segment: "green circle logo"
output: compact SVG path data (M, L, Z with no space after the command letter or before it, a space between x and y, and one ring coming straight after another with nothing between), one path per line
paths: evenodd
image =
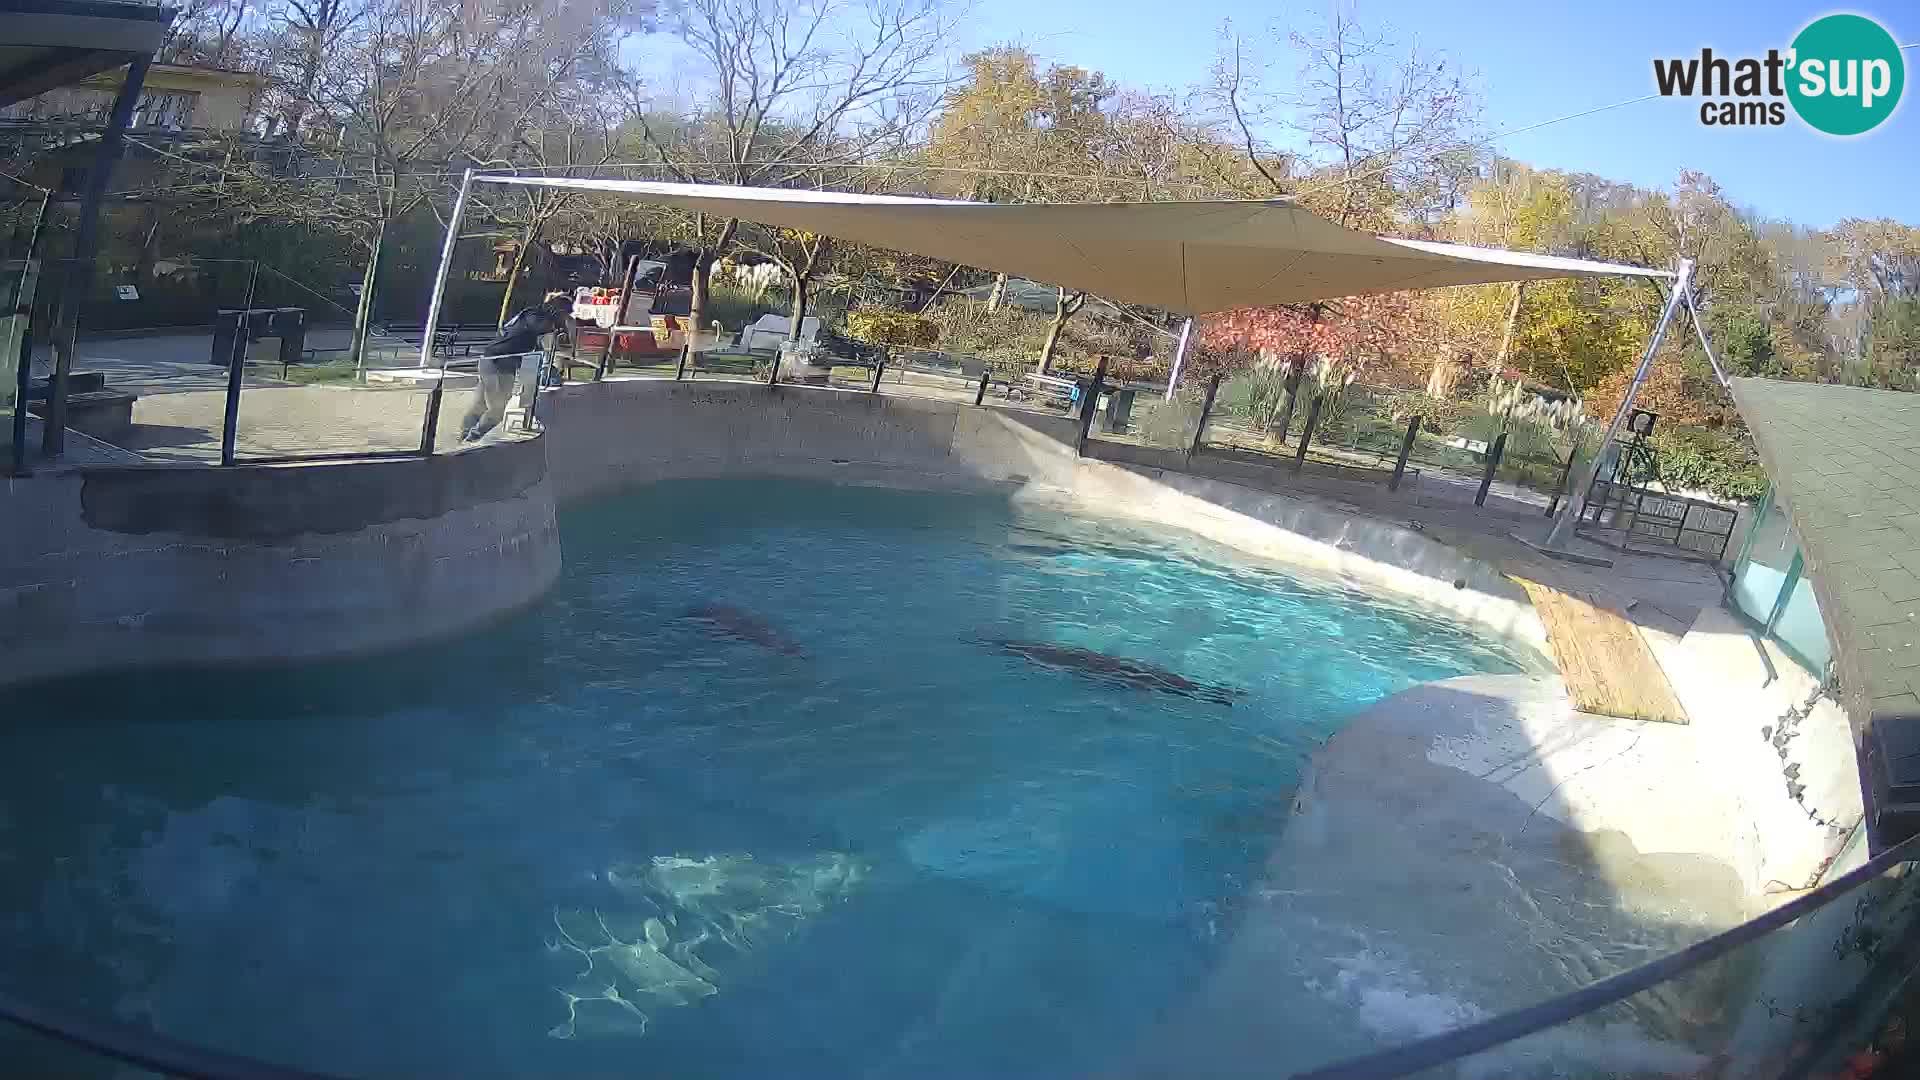
M1793 40L1787 91L1795 112L1814 129L1834 136L1854 136L1870 131L1892 115L1900 99L1904 84L1904 64L1900 48L1891 34L1876 21L1856 14L1832 14L1811 22Z

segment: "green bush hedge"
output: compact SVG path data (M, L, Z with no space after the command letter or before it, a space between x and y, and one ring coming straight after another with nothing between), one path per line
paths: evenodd
M848 335L867 344L892 346L913 349L929 349L939 340L938 328L932 320L912 313L882 308L864 308L847 313L846 324Z
M1768 483L1765 473L1748 441L1742 436L1717 430L1697 428L1669 428L1654 435L1651 442L1658 455L1660 483L1669 489L1686 489L1706 491L1724 499L1739 501L1756 501L1765 491Z

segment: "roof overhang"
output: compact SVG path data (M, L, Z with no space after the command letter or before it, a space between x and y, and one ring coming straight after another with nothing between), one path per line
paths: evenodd
M1729 388L1798 539L1840 677L1840 696L1857 739L1872 848L1877 852L1920 832L1920 680L1913 659L1920 651L1920 500L1913 481L1920 472L1920 394L1835 385L1734 377Z
M0 108L130 63L135 57L152 55L161 45L174 11L154 5L103 0L9 0L0 7Z
M812 232L1043 281L1118 301L1195 314L1433 287L1570 277L1671 276L1645 268L1451 244L1395 239L1352 230L1317 216L1290 200L1053 204L1005 204L833 192L560 177L475 174L475 182L607 192L654 204Z

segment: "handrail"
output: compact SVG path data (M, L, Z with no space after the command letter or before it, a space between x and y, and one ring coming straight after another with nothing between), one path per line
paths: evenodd
M117 1020L64 1013L28 1002L0 991L0 1019L109 1058L169 1076L195 1080L344 1080L334 1075L279 1066L193 1044Z
M1292 1075L1292 1080L1391 1080L1412 1075L1530 1035L1620 1001L1676 977L1762 937L1877 878L1894 865L1920 858L1920 835L1896 845L1853 870L1751 920L1647 964L1607 978L1557 998L1398 1047Z

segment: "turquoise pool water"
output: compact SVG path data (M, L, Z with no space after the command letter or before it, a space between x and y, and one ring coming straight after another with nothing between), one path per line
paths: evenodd
M1506 654L1450 624L1242 558L1175 533L1090 523L989 499L731 480L664 485L563 516L566 573L540 607L465 640L384 657L271 671L155 672L47 685L0 696L8 747L0 766L0 979L39 1000L143 1021L173 1035L279 1061L362 1076L1043 1077L1123 1072L1134 1044L1205 975L1237 901L1280 828L1304 758L1353 712L1417 681L1517 667Z

